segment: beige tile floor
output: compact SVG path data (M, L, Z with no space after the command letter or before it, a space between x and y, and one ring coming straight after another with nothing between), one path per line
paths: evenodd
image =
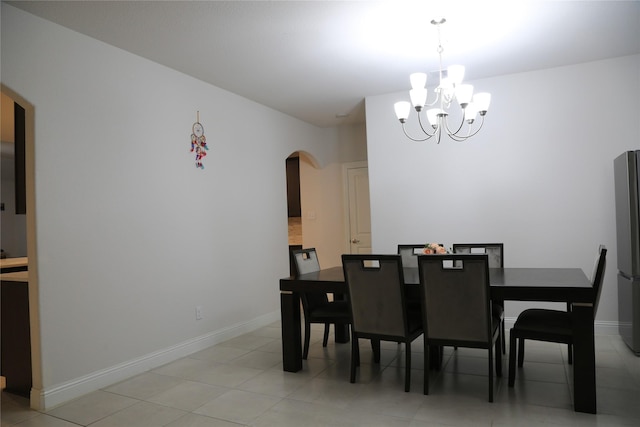
M332 344L325 348L321 347L321 328L313 328L309 359L300 373L284 373L281 368L281 345L279 324L275 323L72 401L43 413L28 409L27 400L2 392L2 426L39 427L110 426L127 427L150 426L193 427L226 426L399 426L415 427L434 426L567 426L640 426L640 359L631 353L618 336L596 336L596 347L598 415L575 413L572 408L572 372L566 362L566 346L528 341L524 368L519 371L514 389L507 388L505 358L504 367L505 378L497 379L495 403L487 402L486 352L468 349L446 350L444 368L430 376L430 396L422 395L423 375L421 340L414 342L411 392L405 394L403 384L403 346L384 342L381 364L372 364L368 343L361 341L362 362L357 383L349 384L349 344Z

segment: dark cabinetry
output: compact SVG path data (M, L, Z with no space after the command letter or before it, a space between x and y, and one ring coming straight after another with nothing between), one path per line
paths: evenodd
M6 391L28 397L32 386L31 354L28 285L27 272L14 272L10 273L2 273L1 289L0 326L1 330L0 357L1 374L6 378Z
M286 159L287 194L288 212L288 217L301 217L300 185L300 178L299 173L300 169L299 164L299 157L290 157Z

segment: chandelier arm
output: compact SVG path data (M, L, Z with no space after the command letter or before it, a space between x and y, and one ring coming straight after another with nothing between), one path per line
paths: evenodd
M440 96L437 92L435 98L432 103L426 103L425 101L425 104L423 108L426 107L431 107L437 104L440 100Z
M414 138L407 133L404 122L403 124L402 122L402 129L406 137L415 142L423 142L427 140L433 136L433 135L426 134L429 135L425 138L424 139Z
M464 124L464 110L462 110L462 118L459 126L456 130L455 132L452 132L448 125L448 119L447 121L445 116L445 122L447 133L451 136L458 136L458 134L462 128Z
M464 138L466 139L472 137L478 133L481 129L484 123L484 116L481 116L481 122L479 127L472 133L471 133ZM471 125L470 126L471 128Z
M433 133L429 133L425 128L421 119L421 115L420 112L417 112L418 122L422 131L427 137L425 140L430 138L436 134L435 129Z
M472 133L471 132L471 131L465 136L454 135L450 135L451 138L458 142L462 142L467 140L467 139L472 137L476 135L481 129L484 123L484 116L481 116L481 122L479 127ZM471 124L469 126L469 130L471 130Z

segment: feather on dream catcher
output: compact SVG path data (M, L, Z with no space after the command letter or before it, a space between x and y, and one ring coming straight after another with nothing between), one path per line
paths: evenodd
M191 144L191 152L195 152L195 165L197 168L204 169L204 166L202 162L203 158L206 156L208 148L206 144L206 138L204 134L204 129L202 125L199 120L199 110L197 113L197 118L196 122L192 125Z

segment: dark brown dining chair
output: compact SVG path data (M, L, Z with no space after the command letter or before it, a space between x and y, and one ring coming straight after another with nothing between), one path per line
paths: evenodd
M397 249L397 254L401 255L402 263L404 268L418 268L417 256L421 254L426 244L398 244Z
M516 370L515 368L516 354L518 358L518 366L522 368L524 360L524 343L526 339L567 344L571 355L573 341L572 318L572 311L533 308L524 310L518 317L510 332L509 375L508 383L510 388L514 386ZM593 304L594 318L598 307L606 265L606 256L607 250L604 245L600 245L598 251L591 280L593 289ZM569 363L573 362L570 357Z
M489 263L489 268L504 268L504 243L457 243L452 245L453 253L485 253L488 255ZM504 317L504 300L494 300L492 305L493 315L500 319L501 333L500 342L501 340L502 353L506 354L506 331Z
M379 341L391 341L405 344L405 391L410 392L411 360L411 343L422 334L422 322L419 313L408 309L406 303L402 261L400 255L350 255L344 254L342 260L345 279L349 293L348 300L350 304L352 319L351 329L352 341L350 382L355 384L357 367L360 363L359 339L370 339L374 348L374 361L379 362L380 358Z
M330 325L333 324L338 324L342 325L350 323L350 316L349 307L347 301L330 301L326 293L318 292L306 292L301 295L305 326L305 336L303 348L303 359L307 360L310 341L311 324L315 323L324 324L323 347L327 347ZM296 274L299 275L319 271L320 265L315 248L309 248L307 249L297 249L290 251L295 262Z
M502 376L502 354L500 348L500 320L492 316L488 260L487 254L446 254L442 255L422 255L418 257L419 275L423 299L424 353L426 367L430 366L430 346L446 346L480 348L488 350L488 390L489 402L493 402L494 368L494 357L496 376ZM424 368L424 395L429 394L429 369Z

